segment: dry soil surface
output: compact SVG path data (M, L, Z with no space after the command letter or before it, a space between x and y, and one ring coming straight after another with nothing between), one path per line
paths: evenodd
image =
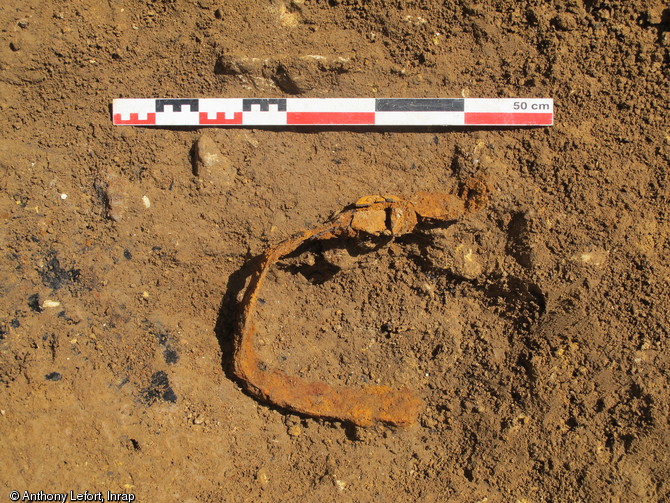
M10 491L133 493L139 501L237 501L661 502L670 500L670 127L670 10L662 0L520 1L207 0L103 1L27 0L0 5L0 499L6 502ZM424 227L391 243L362 239L310 247L272 269L259 306L258 351L270 365L304 377L352 387L373 383L414 389L425 401L417 423L409 428L361 427L288 413L247 395L229 370L237 300L254 258L272 245L325 219L365 194L409 194L425 190L455 192L470 176L484 177L491 189L489 206L463 220ZM407 129L212 129L112 127L109 106L115 97L289 97L554 97L557 108L553 128ZM193 174L192 145L206 134L223 157L218 168Z

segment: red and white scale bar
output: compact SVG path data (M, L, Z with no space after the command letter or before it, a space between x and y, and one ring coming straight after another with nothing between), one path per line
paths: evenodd
M372 98L239 98L153 99L114 99L113 104L113 124L118 125L166 126L298 126L313 125L346 126L357 125L380 126L553 126L553 98L506 98L498 99L476 98L392 98L388 99Z

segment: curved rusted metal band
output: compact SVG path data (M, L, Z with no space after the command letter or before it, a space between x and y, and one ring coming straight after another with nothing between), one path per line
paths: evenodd
M311 416L331 418L353 423L360 426L369 426L377 422L400 426L407 426L414 423L423 403L416 394L406 389L394 389L384 386L370 386L359 388L331 386L322 382L315 382L288 375L278 369L270 369L260 360L254 347L255 337L254 317L257 299L268 270L279 259L295 250L304 242L311 239L324 239L351 234L350 226L356 210L344 211L335 219L322 227L304 232L298 236L283 242L265 253L259 267L252 277L243 297L234 356L234 372L252 395L286 409ZM390 208L393 203L387 203L383 208Z
M421 399L409 389L394 389L384 386L370 386L358 388L331 386L322 382L307 381L295 376L290 376L278 369L270 369L259 359L254 346L255 334L254 317L258 295L269 268L282 257L294 251L305 241L351 236L364 232L375 234L384 233L395 236L413 231L419 219L454 220L468 213L482 208L487 202L489 189L483 180L474 177L463 185L460 195L437 193L418 193L411 200L392 196L365 196L354 207L343 212L321 227L306 231L266 251L244 294L235 342L234 371L249 392L257 397L286 409L311 416L331 418L366 426L379 422L400 426L407 426L415 422L422 405Z

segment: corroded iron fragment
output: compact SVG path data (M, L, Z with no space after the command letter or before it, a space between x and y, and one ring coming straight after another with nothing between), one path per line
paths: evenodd
M387 195L365 196L318 228L304 231L266 251L243 296L235 341L233 369L249 393L260 399L274 404L285 409L311 416L341 420L361 426L370 426L378 422L398 426L408 426L414 423L423 405L422 401L416 393L407 389L395 389L385 386L370 386L357 388L332 386L326 383L305 380L268 367L259 357L254 347L256 331L254 317L258 296L268 269L282 257L294 251L307 240L320 240L341 237L354 237L360 234L397 236L412 232L420 220L455 220L470 212L481 208L487 202L488 186L478 178L466 183L460 195L440 193L420 193L409 199Z

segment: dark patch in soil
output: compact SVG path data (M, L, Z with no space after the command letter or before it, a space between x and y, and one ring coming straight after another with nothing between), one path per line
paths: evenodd
M44 267L39 271L43 283L54 290L58 290L65 285L78 281L81 271L75 268L65 269L62 267L58 258L54 252L49 252L48 256L48 260Z
M146 405L149 406L153 405L156 401L161 400L166 402L175 403L178 398L170 385L168 376L165 371L157 371L152 375L150 385L140 391L140 401Z

